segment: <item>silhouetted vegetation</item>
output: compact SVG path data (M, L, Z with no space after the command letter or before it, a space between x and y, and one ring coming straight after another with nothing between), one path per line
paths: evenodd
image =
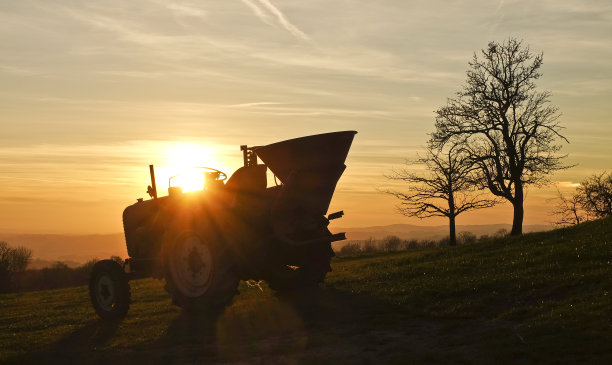
M465 231L464 232L460 232L458 235L458 241L465 244L465 243L469 243L476 242L477 240L477 236L471 232Z
M577 194L580 200L580 203L585 211L589 214L597 218L603 218L612 214L612 173L604 172L600 174L595 174L583 180L577 190Z
M454 145L444 149L436 150L429 145L426 150L426 155L418 157L415 161L407 162L408 165L424 166L427 172L421 173L415 173L406 168L387 176L389 179L402 181L408 183L408 191L404 192L393 190L383 190L383 192L393 195L401 201L398 207L399 212L404 215L422 219L437 216L443 216L449 218L449 244L454 246L457 242L455 224L457 215L467 211L491 207L495 205L497 201L476 193L476 185L474 181L474 173L475 165L469 161L468 156L460 146Z
M576 225L588 220L587 212L583 209L580 197L578 194L574 194L570 197L567 197L557 190L558 198L557 196L558 202L552 211L552 215L555 216L555 224L559 226Z
M30 249L23 247L10 247L7 242L0 241L0 293L9 292L16 290L17 286L15 282L15 276L25 270L32 257L32 252Z
M566 197L558 190L558 197L559 201L557 205L553 210L553 214L556 218L556 224L562 226L579 224L584 221L594 218L603 218L612 214L612 173L604 172L592 175L584 179L577 188L575 192L571 197Z
M85 285L88 283L90 270L98 259L94 259L76 268L72 268L62 262L56 262L50 267L37 270L27 270L21 273L17 278L17 290L22 291L45 290L63 288L67 287Z
M46 290L64 288L76 286L87 285L89 280L90 273L92 268L99 259L93 259L80 266L76 267L71 267L65 263L60 261L56 262L49 267L33 270L23 270L16 272L12 275L12 286L5 292ZM112 259L122 264L124 259L113 255Z
M541 75L539 70L543 62L543 54L533 54L528 46L523 46L522 41L511 38L503 43L490 42L487 48L482 50L480 57L475 53L469 65L466 84L454 99L448 99L447 104L436 111L436 129L432 136L433 145L440 148L448 144L460 144L468 157L469 163L477 167L475 181L479 187L488 189L491 193L510 202L514 208L512 235L522 234L524 192L527 185L540 185L547 182L550 173L567 167L560 162L565 156L557 154L561 147L559 140L567 142L566 138L560 134L561 127L557 121L559 117L558 109L550 104L550 92L537 92L535 82Z
M445 237L437 240L429 239L422 240L410 239L403 239L394 235L390 235L379 240L371 238L364 240L353 240L345 244L335 252L340 256L349 256L364 255L385 252L397 252L418 249L442 247L451 245L449 237ZM468 244L480 241L491 239L488 235L477 236L471 232L463 231L457 235L456 244ZM501 228L492 238L499 238L507 235L507 230Z

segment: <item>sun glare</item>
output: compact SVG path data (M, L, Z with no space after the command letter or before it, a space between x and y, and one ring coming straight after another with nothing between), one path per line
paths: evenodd
M164 161L163 165L156 169L160 187L168 187L169 180L172 176L171 186L180 186L184 192L202 190L204 186L204 172L194 167L201 167L222 168L221 161L215 161L216 155L214 150L208 146L192 143L174 143L167 148L164 154Z
M198 171L195 169L180 174L174 177L171 182L171 186L180 186L183 190L183 192L187 192L191 191L202 190L204 186L204 176L202 171Z

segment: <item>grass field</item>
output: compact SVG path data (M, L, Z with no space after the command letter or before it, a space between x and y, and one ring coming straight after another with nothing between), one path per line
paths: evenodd
M577 363L612 364L612 217L566 229L482 242L462 246L334 259L332 272L321 290L288 297L278 297L263 284L260 289L242 284L233 304L217 317L187 317L171 304L160 281L149 279L132 281L133 303L126 319L119 323L104 323L98 320L89 303L86 287L0 296L0 363L107 363L116 364L149 363L307 363L333 364L388 363L406 364L491 363Z

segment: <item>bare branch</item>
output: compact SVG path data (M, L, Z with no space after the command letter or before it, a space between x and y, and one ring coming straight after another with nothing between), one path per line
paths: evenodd
M602 218L612 214L612 173L604 172L593 175L583 180L577 190L581 206L589 213L598 218Z
M587 213L582 209L580 196L576 193L570 198L565 197L557 188L558 198L558 203L553 209L552 213L556 218L555 224L560 226L577 225L584 221L588 218Z

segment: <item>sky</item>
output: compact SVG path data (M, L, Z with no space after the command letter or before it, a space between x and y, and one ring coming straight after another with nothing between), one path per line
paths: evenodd
M385 176L421 150L433 129L435 110L461 89L471 56L491 42L519 37L535 52L544 52L543 76L537 81L538 89L552 92L551 102L560 109L568 163L576 166L551 176L553 185L527 190L525 224L546 224L554 220L550 215L556 186L568 194L585 176L612 168L612 3L608 1L495 1L329 0L117 1L20 0L0 2L0 232L37 233L101 233L122 232L121 211L147 193L149 163L157 166L160 193L167 187L166 177L189 165L215 167L230 174L242 165L241 144L262 145L299 136L342 130L358 130L330 210L345 210L345 216L338 225L352 227L394 224L446 224L444 219L416 220L396 213L394 197L380 193L380 188L395 187ZM504 205L495 208L459 215L458 224L512 223L512 206Z

